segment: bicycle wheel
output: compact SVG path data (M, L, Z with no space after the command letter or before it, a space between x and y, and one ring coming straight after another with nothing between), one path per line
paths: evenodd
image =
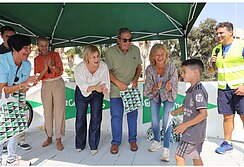
M33 117L33 111L32 107L28 101L26 101L25 108L24 109L27 120L28 127L29 127L32 121Z

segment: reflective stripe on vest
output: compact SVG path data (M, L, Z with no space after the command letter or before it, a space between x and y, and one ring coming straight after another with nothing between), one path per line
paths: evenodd
M226 90L226 84L228 84L228 85L231 89L231 85L233 87L233 86L238 85L243 85L244 82L244 78L241 79L227 82L225 81L218 81L218 85L224 87L225 87ZM236 88L233 88L233 90L234 89Z
M243 42L239 41L241 42L235 40L230 47L227 53L226 54L225 58L223 58L222 51L222 46L221 44L217 46L213 49L213 54L217 47L218 48L221 50L217 56L216 67L217 65L218 71L218 88L223 90L226 89L226 83L231 89L235 89L244 83L244 61L242 55L243 48L244 46Z
M237 66L233 67L226 69L228 68L219 68L218 71L220 73L231 73L239 71L244 71L244 65L240 65L242 66Z

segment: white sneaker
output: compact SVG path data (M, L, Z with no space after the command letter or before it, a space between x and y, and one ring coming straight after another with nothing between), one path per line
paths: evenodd
M26 160L18 159L14 160L16 161L10 162L12 163L7 162L6 166L30 166L31 164L31 162Z
M161 148L161 142L156 142L158 141L153 140L153 142L151 146L150 146L148 150L152 152L154 152Z
M16 156L16 157L11 159L7 159L6 164L6 166L19 166L19 160L22 159L18 156Z
M91 150L91 155L95 155L98 151L99 150Z
M82 150L83 149L78 149L80 148L76 149L77 152L81 152Z
M170 161L170 152L169 148L165 148L164 147L163 152L161 156L160 160L168 162Z

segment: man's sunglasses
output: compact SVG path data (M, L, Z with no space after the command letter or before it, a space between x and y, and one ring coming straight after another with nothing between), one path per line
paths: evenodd
M129 41L130 42L132 42L132 38L126 39L127 38L122 38L122 41L125 43Z

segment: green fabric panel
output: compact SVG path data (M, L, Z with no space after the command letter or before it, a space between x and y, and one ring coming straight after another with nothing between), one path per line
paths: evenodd
M9 25L15 28L18 33L27 34L34 37L32 42L35 43L35 37L40 35L47 37L54 37L52 47L65 47L70 46L85 45L89 43L95 44L110 43L115 43L118 28L123 27L127 27L133 31L133 36L135 40L156 40L177 39L182 38L182 34L183 29L186 29L186 35L188 34L201 11L206 3L41 3L0 3L0 25ZM98 38L93 36L100 36L107 37L107 39ZM13 22L14 24L2 21L3 20ZM148 33L155 33L153 35L148 36ZM59 15L60 17L58 22Z

